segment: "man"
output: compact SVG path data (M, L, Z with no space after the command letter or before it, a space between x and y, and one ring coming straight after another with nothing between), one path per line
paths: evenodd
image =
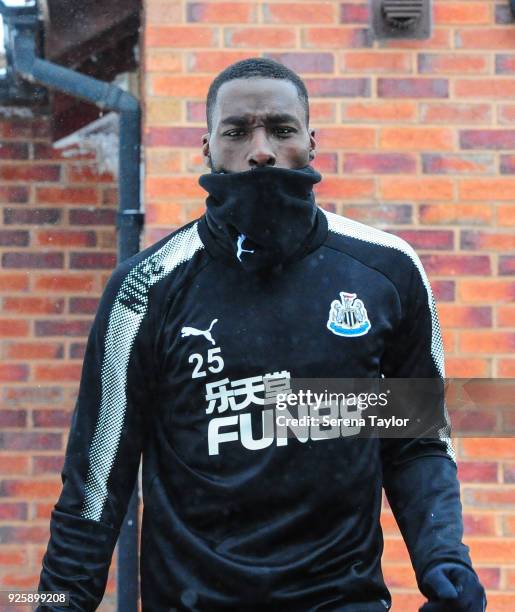
M401 239L317 208L311 188L322 178L308 163L315 157L315 133L309 127L307 91L298 76L273 60L249 59L228 67L212 82L207 101L208 132L203 138L203 153L212 172L199 178L207 193L207 213L119 266L105 290L87 346L82 380L63 469L63 491L52 514L50 542L43 563L40 590L70 590L73 610L94 610L102 599L112 553L143 453L143 513L141 565L142 609L151 612L178 610L377 611L389 609L392 601L381 574L382 537L379 523L382 483L407 544L421 591L430 599L423 611L484 610L486 599L462 540L462 520L455 460L446 427L437 438L384 440L345 435L317 436L314 428L280 427L273 405L273 391L286 391L293 378L443 377L441 338L429 283L415 252Z

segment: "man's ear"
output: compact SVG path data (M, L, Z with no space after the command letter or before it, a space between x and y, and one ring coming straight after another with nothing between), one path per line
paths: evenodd
M309 157L310 161L314 159L316 155L316 147L315 134L315 130L309 130L310 140L310 144Z
M211 134L207 133L202 136L202 153L204 157L204 160L207 167L211 168L211 159L209 145L209 139L210 135Z

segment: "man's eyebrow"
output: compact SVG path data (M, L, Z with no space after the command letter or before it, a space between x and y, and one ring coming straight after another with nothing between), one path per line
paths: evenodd
M263 121L267 123L277 124L282 123L292 123L299 124L299 120L295 116L288 113L275 113L264 116ZM220 125L223 126L227 125L244 126L250 122L246 116L238 115L232 115L221 120Z

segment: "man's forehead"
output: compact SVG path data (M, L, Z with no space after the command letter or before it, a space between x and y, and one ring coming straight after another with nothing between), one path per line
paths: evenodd
M304 115L304 110L295 85L288 80L256 77L235 79L222 84L218 91L215 109L216 119L222 121L230 116L239 116L243 118L251 119L256 116L275 119L281 116L289 115L300 120Z

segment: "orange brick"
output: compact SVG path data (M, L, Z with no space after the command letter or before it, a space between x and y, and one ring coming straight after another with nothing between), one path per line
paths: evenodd
M189 172L198 174L203 173L208 171L205 164L204 158L201 152L189 153L185 163L185 169Z
M379 53L376 51L348 51L340 54L340 70L343 72L388 73L409 73L412 69L412 58L411 54L404 52L385 52Z
M153 93L158 96L169 96L182 98L185 97L194 97L205 98L212 78L206 76L176 75L168 75L158 76L154 75L149 77L150 86Z
M183 223L183 206L177 202L157 203L150 202L147 206L146 216L148 224L161 224L177 226Z
M0 552L0 566L8 566L23 565L27 565L28 561L27 552L17 549L10 549L6 548Z
M452 179L442 178L435 179L422 177L418 178L401 178L381 177L379 180L381 197L387 200L407 201L450 200L453 198L453 183Z
M310 101L310 122L312 125L318 123L334 123L336 114L336 106L334 102ZM318 129L317 132L318 135Z
M345 200L352 199L359 199L368 198L372 196L374 185L373 180L369 179L351 179L336 177L326 177L322 182L315 186L315 192L317 196L322 198L329 197Z
M91 275L77 274L56 274L50 275L43 275L36 278L34 283L35 289L39 290L57 292L69 291L90 293L91 292L95 283L95 277Z
M417 587L415 575L413 568L408 564L389 563L385 565L383 569L384 577L389 589L397 588L408 589L416 589Z
M515 590L515 570L506 570L505 574L506 576L506 586L508 590Z
M502 204L497 207L497 214L498 224L502 226L511 226L515 225L515 207L512 203L506 205Z
M337 5L328 2L320 3L285 3L271 2L262 6L263 10L264 23L283 23L302 24L333 23L336 21L336 11Z
M203 214L204 214L206 209L204 204L197 205L191 204L193 203L189 203L184 206L185 223L199 218Z
M475 51L482 49L489 50L489 49L496 50L494 49L504 50L513 48L513 29L510 27L493 27L489 28L468 28L461 30L455 31L456 48L471 49ZM476 8L476 2L473 7Z
M70 381L74 382L80 380L80 376L82 368L80 364L47 364L43 365L37 365L34 369L34 379L39 382L66 382Z
M190 49L196 47L211 47L217 45L217 30L214 28L199 26L159 26L149 25L146 29L146 46L155 48L159 47L182 48Z
M160 49L154 50L148 48L144 56L144 64L146 72L157 72L178 73L183 71L182 58L182 53L165 49Z
M498 375L501 377L511 378L515 378L515 359L498 359Z
M498 326L503 327L515 327L515 305L499 305L497 313L497 320Z
M511 516L506 516L504 519L504 533L507 535L515 536L515 515Z
M446 373L448 377L460 378L477 377L486 377L490 375L491 371L491 363L486 359L469 359L462 357L446 357L445 361Z
M450 129L442 128L406 127L381 128L379 143L381 148L388 150L433 151L446 150L444 151L453 150L453 133Z
M462 496L465 505L477 507L489 508L515 508L515 489L505 486L502 488L487 488L465 487L462 491Z
M344 103L342 106L342 121L384 122L400 122L412 120L416 118L416 104L408 101L402 101L394 102L387 101L379 103L373 102Z
M186 199L199 198L205 198L206 192L199 186L197 177L149 177L147 180L147 197L154 199L169 199L172 193L174 198L182 198Z
M419 213L420 222L424 224L453 224L457 225L464 224L475 224L482 225L491 223L493 218L493 210L491 204L470 204L449 203L445 204L424 204L420 206Z
M74 187L37 187L35 199L38 204L61 204L65 205L76 204L97 204L98 200L98 190L94 187L76 186ZM109 175L105 175L105 182L109 182L113 179ZM94 182L96 179L92 176L89 181ZM79 182L85 178L78 178Z
M20 498L29 500L45 498L56 499L61 490L62 485L57 478L52 480L31 479L29 480L13 480L3 481L3 485L9 497L16 498Z
M459 181L459 194L461 199L466 200L493 201L491 200L510 201L515 200L515 179L510 178L474 179L463 179Z
M420 107L420 118L422 122L427 123L449 124L453 125L460 124L476 124L489 123L491 119L491 106L487 104L463 103L458 104L456 103L436 102L434 103L423 103Z
M198 150L201 145L201 140L206 132L206 127L198 127L187 126L189 127L173 126L154 126L147 129L145 135L146 143L148 147L193 147Z
M460 75L469 74L480 74L488 71L488 57L483 54L471 54L469 53L461 54L454 52L452 53L420 53L418 57L418 72L422 74L456 74Z
M406 546L402 538L386 538L384 545L383 560L387 563L393 562L397 562L410 563L408 554Z
M186 5L187 15L188 22L197 22L218 24L233 23L246 23L255 21L256 11L254 6L250 3L223 2L218 1L216 2L191 2Z
M392 611L395 612L419 610L423 604L427 601L419 592L411 593L407 592L403 593L399 592L394 589L392 593Z
M483 459L515 459L515 445L512 438L463 438L461 441L461 450L464 457Z
M332 127L330 128L323 128L316 131L316 137L317 147L321 149L327 148L332 149L370 149L374 147L375 143L375 128L347 127Z
M0 382L4 383L17 382L27 381L29 375L28 366L25 364L18 364L0 363Z
M501 572L499 567L476 567L476 572L477 572L481 582L487 591L487 592L493 589L499 589L500 585Z
M515 105L499 105L498 109L499 123L504 124L511 124L515 123Z
M5 350L6 357L10 359L22 359L26 360L43 359L51 359L62 358L64 352L63 345L59 343L31 342L14 342L6 345Z
M62 299L47 298L41 297L19 297L15 298L4 298L3 307L4 312L27 314L56 314L64 312L64 300Z
M291 28L253 27L242 27L240 28L227 28L225 31L225 45L230 48L237 47L266 49L273 48L287 48L295 46L295 33Z
M50 519L51 513L54 508L55 503L52 502L48 503L35 503L35 514L34 519Z
M156 174L176 174L181 172L181 153L167 149L157 149L149 147L146 151L146 165L147 177Z
M416 39L409 40L391 39L384 42L383 45L389 49L420 49L424 50L431 49L452 49L453 45L451 39L451 30L447 28L434 28L430 39L414 40Z
M74 183L106 183L113 182L115 179L112 173L107 171L99 172L99 168L97 164L93 164L70 164L66 166L66 170L68 181ZM72 188L70 189L74 190L77 188Z
M437 2L434 6L434 16L436 24L455 25L476 24L478 25L490 23L490 8L488 3L452 2L443 3Z
M145 8L145 18L148 24L154 24L158 25L167 24L176 24L182 20L182 2L170 0L152 0L152 2L148 2Z
M515 298L515 281L508 281L497 279L487 279L483 280L477 279L461 279L458 283L458 294L461 301L468 302L473 302L489 304L496 302L511 301Z
M0 273L0 291L24 291L28 290L29 286L30 273L15 274L7 273Z
M244 59L248 57L248 52L219 50L211 51L197 51L188 54L186 60L188 71L196 73L202 72L211 73L217 73L221 71L231 64Z
M29 322L25 320L5 319L0 319L0 337L12 337L27 336L29 333Z
M495 170L495 159L492 155L484 154L473 154L469 153L463 154L444 154L428 153L422 156L422 169L424 174L460 174L464 175L485 174L492 174Z
M451 304L441 303L437 305L441 325L444 327L458 328L481 327L490 327L492 323L492 319L491 308L487 307L481 307L465 306L457 304Z
M147 100L146 111L147 125L168 125L180 122L182 114L181 106L182 108L181 100L176 98L158 98L154 97Z
M6 587L12 587L17 590L22 589L33 589L35 584L37 586L40 576L39 571L33 571L29 573L25 572L13 572L2 575L2 585ZM31 533L37 533L38 537L44 538L44 535L39 535L45 533L45 530L40 528L31 528Z
M475 563L481 564L486 563L497 563L502 564L511 562L513 558L513 548L515 545L515 540L511 540L507 538L500 539L498 538L467 538L466 543L470 548L471 556ZM492 606L492 609L497 610L498 608Z
M330 48L341 49L366 46L366 34L365 29L349 27L307 27L302 33L302 46L310 48L322 48L320 49Z
M458 478L463 483L496 483L498 480L498 464L494 461L464 461L460 459L458 462ZM448 405L452 413L452 406ZM451 413L451 422L453 422L453 417ZM448 386L446 390L450 390Z
M172 229L169 227L152 227L147 229L144 233L143 242L142 248L146 248L154 244L171 233Z
M505 353L512 353L515 349L515 333L508 332L486 331L479 332L471 331L462 331L460 341L460 350L464 352L473 353L488 353L492 354Z
M447 329L442 329L442 340L444 352L446 354L451 354L455 352L456 340L456 334L453 330Z
M49 247L49 246L62 247L71 247L76 246L81 247L96 246L96 237L94 231L74 230L43 230L36 233L36 241L38 245Z
M513 79L501 78L495 79L458 79L455 83L455 93L456 97L469 98L491 98L495 100L501 98L513 98L515 95L515 82Z
M3 453L1 457L0 466L0 474L7 475L14 475L27 474L29 470L29 456L13 456L7 455Z

